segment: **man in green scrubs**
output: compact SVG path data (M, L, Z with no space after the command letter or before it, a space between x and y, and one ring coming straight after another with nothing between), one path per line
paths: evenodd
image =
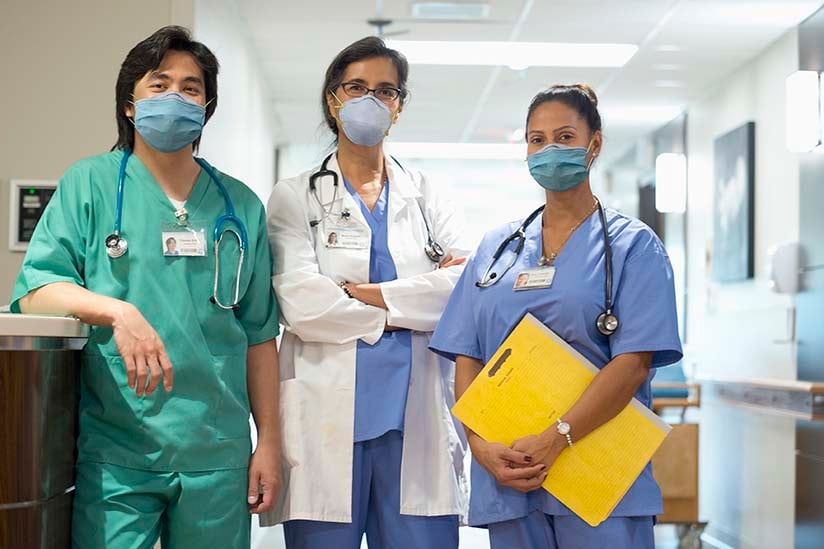
M278 496L281 472L276 343L278 310L271 284L271 258L262 203L243 183L213 170L228 197L193 156L203 124L216 109L218 64L213 54L180 27L165 27L134 47L123 62L116 86L118 141L112 152L83 160L67 169L34 234L12 296L13 312L73 315L92 326L82 363L76 492L73 519L73 545L77 548L151 548L160 536L164 549L190 547L249 548L250 514L269 510ZM238 224L223 223L217 303L232 305L238 283L237 306L226 309L211 301L215 272L214 225L231 207L249 235L244 255L229 228L241 234ZM120 236L129 246L119 258L107 255L107 236L114 232L120 168L125 165ZM251 457L249 416L251 407L259 439ZM168 237L176 238L178 255L163 255Z

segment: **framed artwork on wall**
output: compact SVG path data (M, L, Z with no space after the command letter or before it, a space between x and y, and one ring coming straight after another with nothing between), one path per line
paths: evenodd
M714 190L712 264L712 279L721 283L742 281L754 277L754 201L755 179L755 122L749 122L715 139L714 144Z

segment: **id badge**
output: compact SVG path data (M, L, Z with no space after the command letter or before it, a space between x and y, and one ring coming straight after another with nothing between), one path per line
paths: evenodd
M206 255L206 231L205 227L196 223L191 223L185 226L171 223L168 224L164 223L161 227L161 246L162 254L167 257L183 256L194 257Z
M327 248L352 249L367 249L370 245L370 234L365 228L349 225L347 226L333 226L327 227L325 234L325 244Z
M515 291L519 291L551 287L556 271L556 267L542 267L521 271L516 278L513 288Z

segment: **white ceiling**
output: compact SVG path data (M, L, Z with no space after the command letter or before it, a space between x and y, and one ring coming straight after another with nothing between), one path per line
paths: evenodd
M587 82L599 92L608 142L616 144L615 150L667 121L678 111L719 85L725 76L741 66L821 6L822 0L487 0L491 7L489 19L483 22L424 22L410 18L412 0L383 0L383 16L396 20L386 31L406 30L402 40L509 40L524 7L530 8L516 38L520 41L627 43L639 45L639 52L621 69L586 68L578 69L542 67L516 71L507 67L457 66L412 66L410 78L411 100L392 136L395 141L453 141L504 142L521 126L530 99L540 89L556 82ZM373 31L365 20L375 15L375 0L236 0L267 76L280 128L279 144L305 144L327 139L320 126L320 88L327 65L341 48ZM481 95L486 86L491 90L485 101Z

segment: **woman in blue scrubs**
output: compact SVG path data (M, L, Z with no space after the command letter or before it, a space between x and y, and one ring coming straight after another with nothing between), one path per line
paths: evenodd
M592 528L540 487L553 463L562 452L617 415L634 396L647 406L651 405L650 384L655 368L674 363L682 357L677 325L672 269L664 247L652 230L641 222L610 209L602 210L590 187L589 169L601 150L603 138L595 93L586 85L555 85L534 97L527 114L528 165L533 178L546 190L546 204L529 223L514 222L487 233L459 281L432 339L431 348L446 357L456 359L456 397L461 395L525 313L532 313L601 370L577 402L550 428L514 442L510 447L485 441L467 428L472 460L469 525L488 527L492 549L585 548L652 549L654 516L662 512L661 494L648 465L607 520ZM611 248L612 284L610 295L612 303L605 303L607 239ZM525 224L524 248L517 253L517 239L495 254L503 242ZM614 319L600 316L610 308Z
M429 338L462 271L467 250L458 244L464 232L460 217L437 184L384 153L383 140L399 117L407 97L408 64L403 56L373 36L349 45L331 63L321 92L323 113L338 147L316 168L276 184L269 207L269 231L276 255L274 280L286 329L280 354L283 365L281 384L285 493L275 510L261 519L264 525L283 522L288 549L360 548L364 532L370 547L457 549L459 516L465 512L463 461L464 446L452 418L454 364L428 350Z

